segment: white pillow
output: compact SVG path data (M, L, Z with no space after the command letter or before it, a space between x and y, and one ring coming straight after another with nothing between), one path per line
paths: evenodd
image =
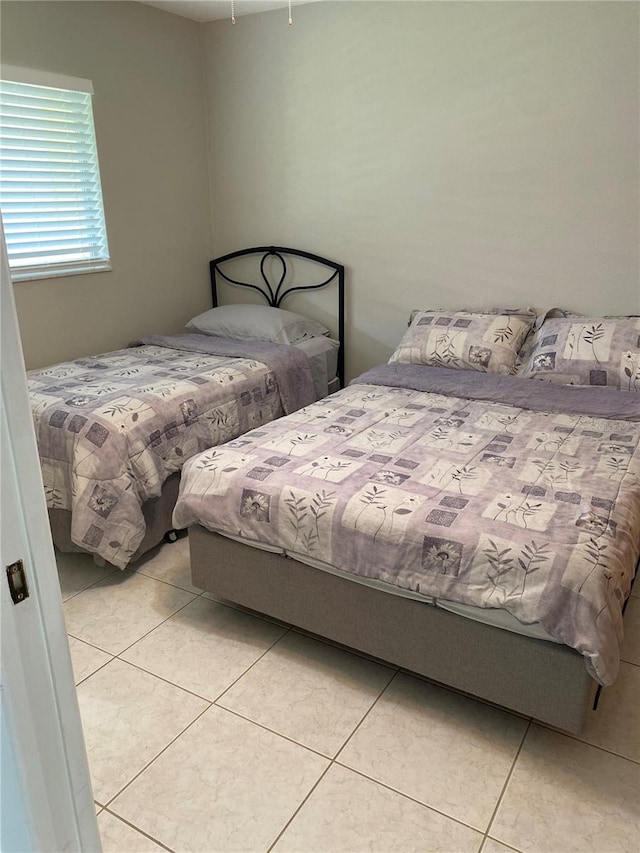
M330 334L328 330L319 323L289 311L264 305L227 305L211 309L193 318L187 323L186 328L200 333L242 340L253 340L266 341L283 344L292 344L305 339Z

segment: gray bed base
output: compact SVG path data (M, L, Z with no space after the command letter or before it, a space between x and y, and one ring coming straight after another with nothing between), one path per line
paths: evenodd
M177 473L170 476L163 485L161 495L157 498L152 499L143 504L142 509L146 524L146 531L142 542L130 561L134 561L161 542L166 534L173 529L172 522L172 514L178 495L181 474ZM86 553L84 549L74 543L71 539L71 511L62 509L49 509L49 520L54 544L58 550L64 553Z
M255 610L455 689L575 734L581 730L592 707L598 685L587 673L582 656L565 645L530 638L480 623L415 600L390 594L308 566L284 556L252 548L195 525L188 529L193 583L217 597Z

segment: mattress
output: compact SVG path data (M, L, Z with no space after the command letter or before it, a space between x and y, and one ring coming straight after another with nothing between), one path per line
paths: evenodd
M303 351L308 356L316 397L319 399L339 390L339 381L337 377L337 366L340 343L334 339L324 336L317 336L312 338L305 339L294 344L295 347Z

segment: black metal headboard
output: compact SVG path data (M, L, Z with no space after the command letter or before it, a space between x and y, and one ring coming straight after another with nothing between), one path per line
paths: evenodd
M345 273L344 266L322 257L305 251L282 247L272 246L268 247L254 247L230 253L210 261L210 269L212 300L213 308L218 306L217 287L217 275L230 284L257 290L271 307L280 307L284 299L293 292L320 289L337 280L338 292L338 338L341 346L338 351L337 372L341 387L344 387L344 312L345 302L344 295ZM330 270L328 277L318 283L297 285L284 283L288 273L286 255L307 259ZM264 285L237 280L222 270L221 265L231 260L251 255L261 255L259 269ZM276 258L283 267L278 282L272 284L267 273L265 265L269 258Z

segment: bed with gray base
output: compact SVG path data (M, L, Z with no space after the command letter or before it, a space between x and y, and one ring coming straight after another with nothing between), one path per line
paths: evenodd
M281 620L358 651L362 652L447 686L571 732L579 732L591 711L599 684L587 674L582 656L565 645L524 637L411 599L403 598L324 572L279 554L260 551L194 524L188 531L193 584L217 597Z
M574 733L582 729L600 685L612 685L618 673L623 615L640 552L640 397L586 388L568 391L561 385L421 366L388 364L369 371L341 392L187 462L173 521L189 529L193 583L213 595L266 614L461 691Z

